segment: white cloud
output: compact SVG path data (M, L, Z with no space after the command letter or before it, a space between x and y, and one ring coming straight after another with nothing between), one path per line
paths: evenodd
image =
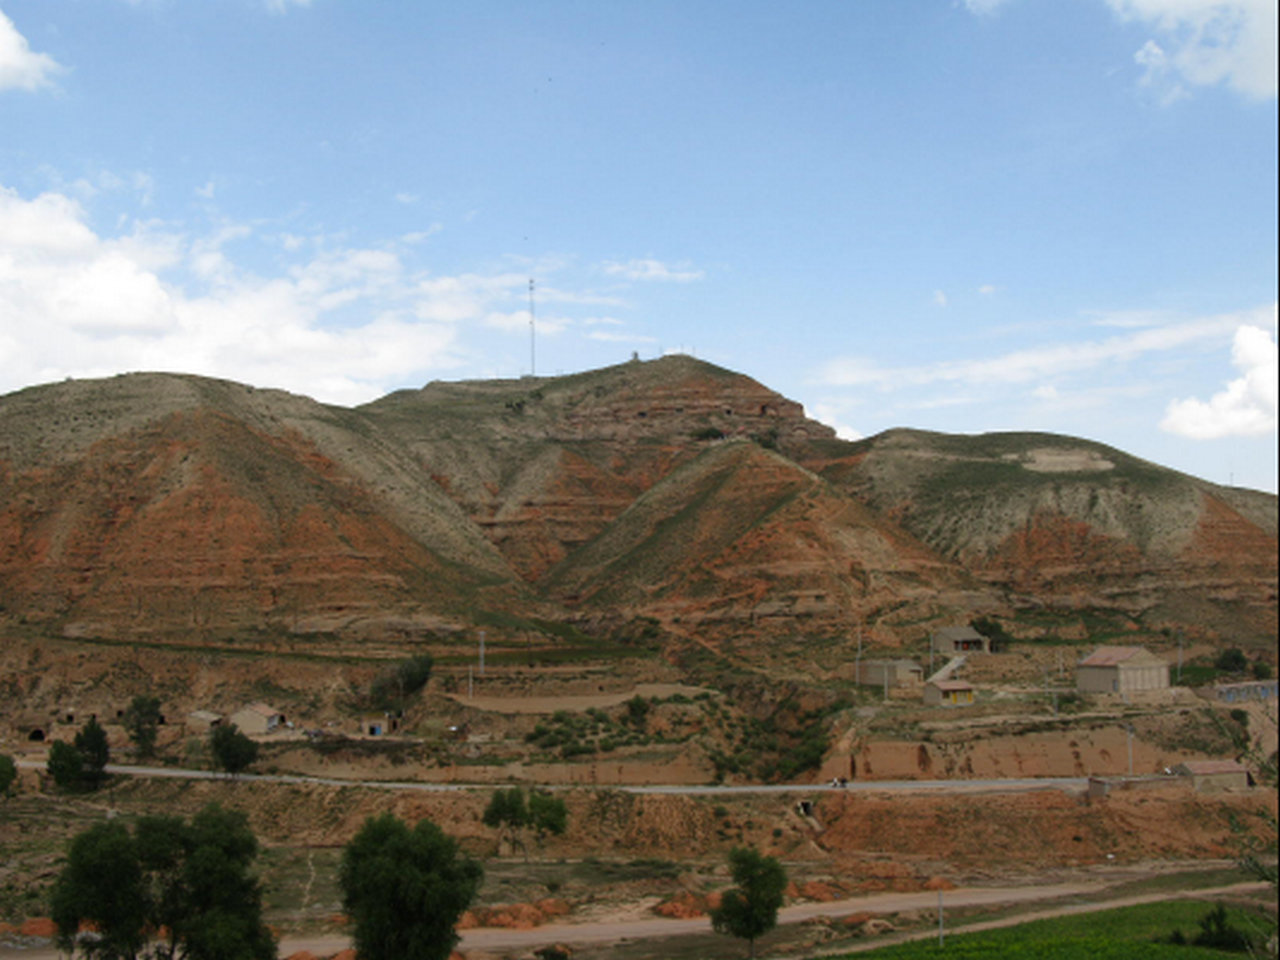
M648 344L658 342L655 337L642 334L613 330L592 330L587 335L588 339L601 342L618 343Z
M456 366L461 352L453 325L413 319L412 312L432 295L408 278L396 254L387 250L333 250L320 253L279 277L262 279L244 273L224 249L250 232L241 225L223 226L210 236L191 239L143 223L116 239L100 236L87 225L84 208L67 196L47 193L28 201L0 186L0 392L71 376L104 376L131 370L166 370L196 373L291 390L331 402L351 404L367 401L424 372ZM334 312L354 304L367 319L346 326L333 322ZM174 278L196 278L207 291L197 294ZM491 286L503 290L505 278L486 278ZM475 279L463 284L483 288L485 283ZM483 313L466 317L482 323Z
M52 76L63 68L48 54L32 52L26 39L4 13L0 10L0 91L7 89L20 89L31 91L52 84Z
M936 289L933 294L933 301L937 306L945 308L948 304L948 299L945 292Z
M523 294L527 296L528 278L526 274L509 272L494 275L472 274L424 278L416 284L413 310L420 319L443 323L454 323L481 318L492 312L494 305L510 300ZM526 311L524 315L526 325L528 316Z
M1271 332L1257 326L1243 324L1235 333L1232 349L1232 363L1242 373L1206 402L1193 398L1171 401L1160 426L1163 430L1196 439L1257 435L1275 432L1277 423L1277 384L1279 373L1277 362L1277 343Z
M827 403L818 403L811 406L807 412L819 422L834 429L840 439L852 441L863 439L863 434L854 428L850 427L843 419L845 412L843 405Z
M301 7L309 7L313 0L265 0L265 5L268 11L274 14L282 14L287 12L289 8L294 6Z
M998 289L995 285L989 284L985 284L978 287L979 294L986 296L993 295Z
M980 15L989 15L994 13L997 9L1009 1L1007 0L964 0L964 6L972 13Z
M687 264L682 264L677 267L670 266L654 259L633 259L624 263L609 261L604 263L603 268L604 272L613 276L619 276L629 280L640 281L689 282L703 279L704 271L690 269Z
M1164 101L1173 101L1187 94L1186 85L1193 87L1224 85L1257 100L1277 97L1277 5L1275 0L1106 0L1111 8L1122 20L1145 22L1157 33L1158 39L1149 39L1135 55L1135 61L1144 68L1143 82L1159 91Z
M1047 379L1064 374L1088 371L1105 365L1129 362L1148 354L1172 350L1207 340L1224 339L1243 323L1261 323L1274 309L1269 306L1255 310L1153 327L1100 340L1054 344L1006 353L997 357L940 362L923 366L883 367L862 357L839 358L828 363L820 372L821 381L833 385L852 386L867 385L890 389L939 383L963 383L975 386L996 383L1023 383Z

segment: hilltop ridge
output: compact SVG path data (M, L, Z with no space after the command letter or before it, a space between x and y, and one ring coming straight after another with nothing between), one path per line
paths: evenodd
M851 443L805 415L801 406L747 376L689 357L673 356L557 377L427 383L348 410L289 393L183 374L144 373L34 387L0 398L0 597L5 616L31 628L72 635L264 635L365 638L457 632L479 623L562 622L611 632L640 617L673 636L750 634L760 638L848 632L850 623L865 623L885 644L940 623L1026 608L1110 610L1152 627L1264 637L1276 627L1276 497L1206 483L1090 441L1035 432L956 436L900 428Z

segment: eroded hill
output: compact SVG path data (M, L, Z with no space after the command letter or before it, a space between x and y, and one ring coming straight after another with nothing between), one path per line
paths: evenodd
M142 374L32 388L0 398L0 602L10 623L67 635L422 637L488 624L494 635L562 621L605 633L644 618L672 637L849 635L855 622L883 643L977 615L1027 609L1103 609L1119 612L1144 628L1262 639L1276 632L1276 497L1206 483L1086 441L1035 433L958 437L897 430L855 444L841 441L794 403L747 377L683 356L560 377L431 384L350 411L275 391L182 375Z

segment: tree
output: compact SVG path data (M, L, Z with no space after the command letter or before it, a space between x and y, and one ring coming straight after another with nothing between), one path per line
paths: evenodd
M547 834L562 835L565 831L567 823L567 809L563 800L543 791L531 791L527 799L522 789L517 787L495 791L482 816L482 822L501 831L513 849L518 845L528 856L527 846L521 838L521 832L528 828L534 831L537 840L540 844Z
M7 799L11 794L11 789L17 777L17 768L12 756L0 754L0 795Z
M100 960L132 960L143 956L161 960L275 960L276 946L261 916L261 890L248 870L259 848L243 814L211 805L198 812L189 824L173 816L140 817L132 833L118 820L97 824L77 836L50 894L60 949ZM78 939L78 932L86 924L93 926L95 937ZM158 931L163 939L149 942Z
M81 756L83 763L81 778L85 788L91 790L97 790L108 778L105 768L110 758L110 751L106 732L92 715L89 720L75 736L73 742L74 747Z
M446 960L459 940L454 926L477 892L483 873L478 863L458 852L457 843L429 820L421 820L412 831L394 815L386 814L368 820L343 853L339 877L345 909L353 924L355 948L361 960Z
M518 786L507 789L496 789L482 816L482 822L486 825L499 830L509 842L513 850L516 845L520 844L519 833L529 822L529 813L523 792Z
M79 751L71 744L61 741L54 741L48 750L47 769L59 789L70 791L83 789L83 776L84 760Z
M258 759L259 745L243 733L233 724L228 723L214 727L210 735L210 744L215 764L233 777L251 766Z
M133 698L124 715L123 722L129 737L140 757L149 757L154 754L159 725L162 719L161 708L161 701L156 697L141 695Z
M410 698L424 687L430 678L433 667L433 658L428 654L420 654L404 660L378 675L371 684L369 696L370 705L379 710L400 712L404 710Z
M772 929L776 924L786 884L786 874L778 860L748 848L736 848L731 851L729 860L732 877L737 886L724 894L720 906L711 912L714 931L749 940L749 956L754 957L754 943L756 938Z
M81 924L91 924L97 933L95 939L86 939L79 943L85 957L107 960L133 960L146 944L145 930L148 917L148 906L141 866L134 841L127 828L117 820L97 824L75 837L70 848L66 865L56 880L51 892L52 917L58 928L58 947L73 954Z
M540 844L547 834L563 835L567 825L567 809L563 799L543 791L532 791L528 797L529 824L534 830Z

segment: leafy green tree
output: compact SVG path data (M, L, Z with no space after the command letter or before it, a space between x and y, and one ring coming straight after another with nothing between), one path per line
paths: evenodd
M379 674L372 682L369 695L370 705L377 709L387 711L402 711L407 706L409 699L423 688L430 678L433 667L433 658L428 654L422 654L401 661L391 668Z
M84 760L82 755L72 744L62 741L55 741L50 745L47 761L47 769L59 789L66 791L76 791L84 789Z
M528 799L529 825L535 832L540 844L547 834L563 835L567 826L567 809L563 799L543 791L532 791Z
M369 819L343 852L339 877L345 910L353 922L355 947L360 960L446 960L459 940L454 925L477 893L483 873L478 863L458 852L457 843L429 820L422 820L412 830L390 813Z
M7 799L11 794L12 787L17 778L17 768L12 756L0 754L0 795Z
M500 831L513 850L519 845L527 859L528 849L522 838L522 833L527 829L533 831L539 844L548 834L563 835L567 825L567 809L563 800L543 791L531 791L527 797L520 787L495 790L482 816L482 822Z
M60 948L96 960L133 960L138 957L171 960L275 960L276 946L262 919L260 887L248 871L259 848L243 814L211 805L198 812L189 824L176 816L141 817L132 833L118 821L97 824L73 839L66 864L52 888L51 903ZM76 934L86 922L94 927L95 937L79 939ZM151 942L157 931L164 939Z
M58 947L72 955L77 945L77 934L84 923L92 924L96 931L96 938L78 941L84 957L106 960L133 960L147 943L145 931L149 912L142 871L133 837L121 822L110 821L96 824L73 839L65 866L51 890L52 917L58 928Z
M626 702L627 712L627 720L638 729L644 730L651 703L640 695L636 696Z
M154 755L159 726L162 719L161 708L161 701L156 697L141 695L133 698L124 715L123 722L129 737L140 757L149 757Z
M731 874L737 886L724 894L720 906L711 912L714 931L749 940L749 956L755 957L754 944L756 938L774 928L787 880L784 869L776 858L765 856L750 848L734 848L729 857Z
M259 745L243 733L232 723L215 726L210 735L210 748L216 765L233 777L245 770L257 760L259 752Z
M93 716L88 721L75 736L73 742L74 748L80 753L83 763L81 778L86 789L95 790L102 786L108 778L105 768L110 758L110 751L106 732Z
M506 838L513 850L520 843L519 833L529 822L529 813L523 792L518 786L507 789L499 789L495 790L482 816L482 822L486 825L499 830L500 834Z

